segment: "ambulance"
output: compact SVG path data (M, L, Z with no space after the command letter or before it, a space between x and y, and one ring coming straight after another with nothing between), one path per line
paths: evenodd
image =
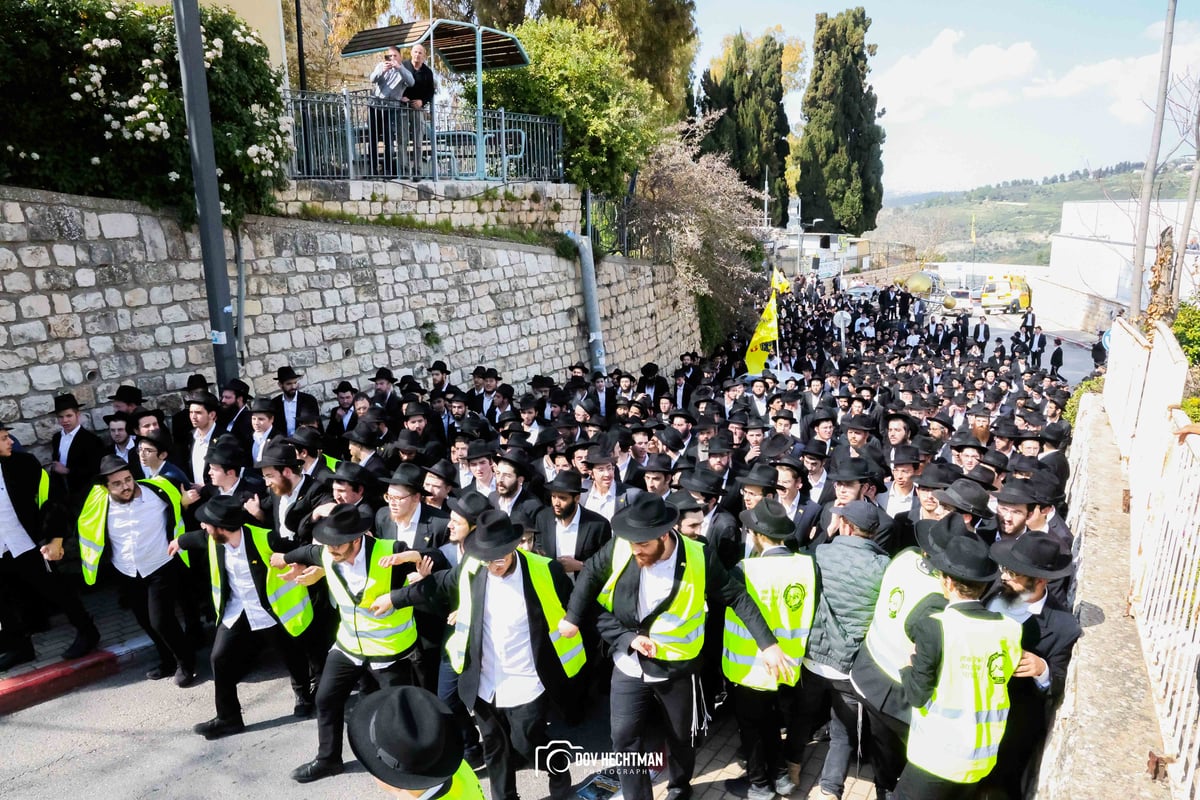
M1024 277L1017 275L989 275L984 283L980 297L980 304L984 312L1018 313L1031 305L1031 290Z

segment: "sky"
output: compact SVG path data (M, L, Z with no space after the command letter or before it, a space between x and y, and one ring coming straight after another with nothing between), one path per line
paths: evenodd
M870 78L878 95L886 137L883 154L885 195L969 188L1016 178L1033 178L1147 158L1159 67L1166 0L989 0L890 0L864 5L872 21L867 40L878 46ZM700 33L697 76L721 50L722 40L740 30L755 37L772 25L782 25L786 34L811 42L816 12L836 13L847 6L824 6L805 0L743 0L732 14L728 0L696 0L696 20ZM1171 72L1178 78L1200 78L1200 13L1195 4L1180 3L1175 25ZM1181 139L1169 113L1164 126L1164 154ZM784 102L791 122L800 122L801 93L793 93Z

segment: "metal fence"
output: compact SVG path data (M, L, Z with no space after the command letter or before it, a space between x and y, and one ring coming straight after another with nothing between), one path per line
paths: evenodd
M632 198L628 195L615 199L587 191L585 198L585 218L594 253L600 254L619 254L628 258L643 259L656 263L668 263L672 254L670 237L664 232L646 232L641 230L631 215Z
M1130 487L1130 609L1137 622L1165 748L1174 796L1193 800L1200 797L1200 533L1200 443L1192 436L1179 446L1172 431L1189 421L1175 406L1180 400L1189 364L1168 327L1157 323L1153 346L1121 318L1114 324L1103 398L1122 455L1127 458Z
M560 121L547 117L508 113L503 109L471 109L458 104L436 104L422 110L372 97L369 93L344 91L340 93L292 91L283 95L292 124L293 153L289 177L336 179L461 179L511 181L532 180L560 182L563 178L563 133Z

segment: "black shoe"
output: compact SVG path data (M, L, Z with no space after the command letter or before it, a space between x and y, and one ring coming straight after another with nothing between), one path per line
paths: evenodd
M100 634L97 628L93 625L88 629L79 631L71 645L63 652L62 657L65 660L77 659L89 653L95 649L100 639Z
M167 677L175 672L175 667L160 664L145 673L146 679L157 681Z
M291 771L291 778L298 783L305 783L340 774L345 770L342 762L325 762L318 759L313 760Z
M310 699L297 699L295 703L293 713L295 717L302 719L309 719L314 715L315 711L314 702Z
M0 655L0 672L8 670L18 665L30 662L35 659L35 652L30 642L26 642Z
M189 669L180 665L176 670L174 674L174 683L181 688L187 688L194 684L196 679L196 674L194 668Z
M196 724L193 728L194 732L203 736L209 740L213 740L240 733L246 729L242 719L228 720L216 717L208 721Z
M485 765L484 757L481 745L474 745L476 746L465 748L463 757L471 768L476 771L482 769Z

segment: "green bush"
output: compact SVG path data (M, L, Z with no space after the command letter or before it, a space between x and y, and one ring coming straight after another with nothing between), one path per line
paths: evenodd
M1179 307L1172 329L1191 365L1200 364L1200 307L1183 301Z
M1063 411L1063 418L1074 427L1076 421L1080 399L1084 393L1102 393L1105 379L1101 376L1096 378L1087 379L1079 383L1071 395Z
M1192 422L1200 422L1200 397L1193 396L1184 399L1181 404L1182 409Z
M531 61L526 68L490 71L484 75L484 98L489 108L503 107L510 112L544 115L559 119L564 126L564 172L568 181L616 197L625 192L628 174L642 164L656 142L665 114L664 104L649 83L633 76L628 55L610 33L563 18L545 18L526 21L510 31L520 40ZM464 93L467 98L474 98L474 79L468 80Z
M194 195L172 7L115 0L7 0L0 7L0 132L0 182L55 191L130 199L155 207L177 207L186 222L195 218ZM279 74L271 69L267 50L255 32L229 10L202 6L200 11L222 213L227 224L236 224L247 214L272 210L275 190L286 184L284 162L291 156Z

